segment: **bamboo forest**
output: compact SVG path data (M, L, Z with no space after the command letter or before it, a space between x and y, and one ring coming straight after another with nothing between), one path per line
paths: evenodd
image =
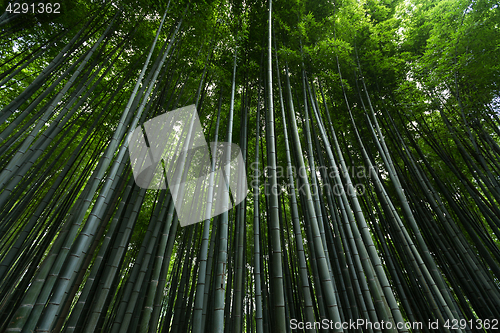
M500 2L494 0L264 0L5 0L0 5L0 332L219 333L358 332L500 332ZM151 165L166 186L152 187L139 181L134 155L132 138L142 138L145 156L164 143L150 136L152 120L192 108L191 125L173 127L191 144L195 132L200 134L202 157L182 157L172 170L163 156ZM171 170L180 175L195 174L188 166L198 162L197 184L185 186L167 177ZM179 192L193 202L208 194L207 209L195 204L180 211ZM238 156L240 177L233 177L233 155ZM220 144L229 147L229 154L217 155ZM180 142L172 151L187 153ZM245 193L235 200L236 186ZM185 218L186 211L202 218Z

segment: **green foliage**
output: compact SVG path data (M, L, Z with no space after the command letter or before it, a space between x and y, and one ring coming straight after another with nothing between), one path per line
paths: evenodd
M495 0L293 0L272 2L271 42L269 46L269 2L227 0L171 1L151 0L82 1L61 1L61 14L31 14L0 17L0 119L0 167L0 319L0 330L57 330L82 330L141 331L204 332L192 319L194 313L203 311L205 332L223 331L222 323L233 332L256 331L259 322L273 332L285 327L274 318L276 306L289 318L329 318L335 302L343 319L362 318L367 312L379 319L398 314L409 322L451 318L497 318L499 314L500 245L500 133L499 129L500 11ZM232 142L246 148L247 176L260 139L260 193L248 196L242 209L232 209L228 215L205 221L210 238L202 238L204 226L178 228L173 207L160 200L161 191L147 190L143 199L133 182L126 150L127 133L145 120L172 109L196 103L208 143L213 140L220 105L218 141L228 141L228 128L232 128ZM278 196L269 195L271 152L275 143L276 181L284 191ZM349 180L367 190L355 196L326 192L326 184L349 190ZM293 176L297 203L293 203L286 165L305 168ZM165 11L166 18L149 63L145 62ZM381 171L369 177L352 171L372 165ZM340 168L343 176L310 171L313 160L318 170ZM304 186L311 190L314 176L322 186L320 193L306 194ZM263 318L257 318L256 304L263 304ZM169 45L169 53L161 67L156 67ZM159 235L146 231L158 222ZM193 309L197 297L206 298L200 307ZM256 281L260 280L262 295L256 296ZM212 250L211 257L200 252L201 247ZM236 74L233 82L233 62L236 54ZM327 294L334 284L337 295ZM151 82L152 93L143 96ZM143 65L146 75L138 82ZM295 241L303 237L303 249ZM206 275L199 273L205 261ZM284 147L290 143L290 158ZM273 83L269 91L269 69ZM236 96L231 102L232 84Z

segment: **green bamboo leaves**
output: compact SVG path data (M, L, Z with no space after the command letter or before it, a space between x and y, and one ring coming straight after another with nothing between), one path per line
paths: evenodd
M45 16L31 26L18 15L0 15L0 129L0 332L191 332L195 333L352 332L487 332L500 325L500 191L500 141L496 53L484 48L498 42L498 7L493 1L421 3L334 1L237 2L222 0L195 2L114 1L109 3L71 0L83 13L69 12L49 23ZM194 104L207 141L238 143L251 191L243 202L233 206L231 188L216 188L222 183L215 174L203 183L210 193L225 192L224 206L233 208L200 224L181 228L170 190L142 189L135 184L126 139L137 126L171 110ZM216 148L192 159L203 164L206 174L215 169ZM185 135L191 129L187 125L177 130ZM222 164L231 175L229 160Z

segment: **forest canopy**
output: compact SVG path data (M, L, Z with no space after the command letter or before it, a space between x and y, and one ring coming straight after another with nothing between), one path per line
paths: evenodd
M500 8L495 0L216 0L188 1L145 0L83 1L14 0L0 5L0 332L14 332L488 332L500 327L500 88ZM182 228L175 205L175 190L143 188L135 181L128 147L133 131L155 117L189 105L195 106L206 141L238 144L246 171L248 193L244 201L231 207L228 189L223 213ZM359 320L368 325L354 327L343 324ZM317 322L325 323L319 327L304 325ZM201 186L214 186L213 179Z

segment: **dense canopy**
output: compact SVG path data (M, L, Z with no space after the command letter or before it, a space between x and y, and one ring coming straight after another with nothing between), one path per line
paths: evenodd
M489 332L500 328L500 11L496 0L213 0L195 1L125 0L59 1L17 0L1 5L0 33L0 331L5 332L419 332ZM128 146L132 132L151 118L194 103L207 142L237 143L243 156L249 191L244 201L221 214L184 227L180 226L171 189L145 189L135 183Z

